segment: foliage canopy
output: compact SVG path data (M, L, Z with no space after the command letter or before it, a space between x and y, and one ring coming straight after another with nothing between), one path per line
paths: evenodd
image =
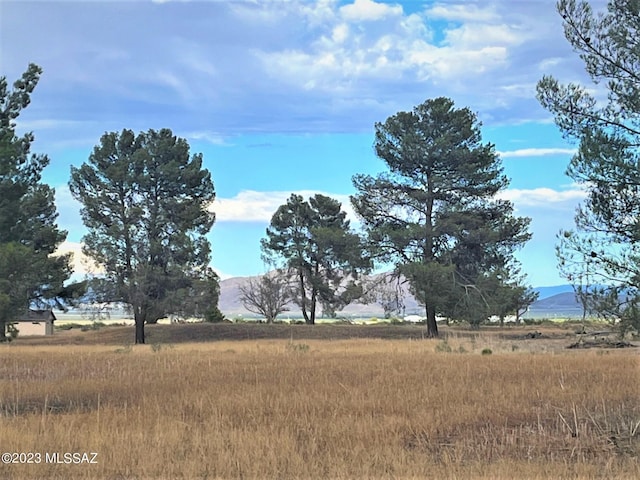
M331 316L362 295L362 290L359 280L359 274L369 272L371 265L370 259L363 257L362 239L353 232L339 201L317 193L306 202L301 196L292 194L285 204L277 209L266 232L266 238L262 240L262 247L266 257L274 264L279 258L283 261L294 285L294 301L300 306L306 323L315 324L317 305L322 307L324 316Z
M215 218L210 209L216 194L209 171L202 168L202 154L189 155L189 144L184 139L178 138L167 128L158 131L152 130L136 135L129 130L104 134L87 161L78 168L72 167L70 185L71 194L82 203L81 217L89 232L84 238L84 252L103 268L104 274L94 281L94 290L107 300L127 303L132 308L136 325L136 343L144 343L144 325L170 315L217 316L218 278L209 266L210 245L205 236L212 228Z
M467 320L477 323L488 316L494 302L492 292L496 285L507 285L510 277L507 265L512 259L512 252L531 237L527 231L529 219L514 217L511 202L495 199L497 195L508 183L493 145L481 143L480 124L469 108L457 109L449 98L437 98L416 106L411 112L400 112L375 125L376 133L374 147L377 155L386 163L388 170L375 176L357 175L352 180L358 192L352 199L353 206L361 218L368 237L370 250L378 261L395 263L397 274L406 277L415 296L426 308L428 335L437 336L436 314Z
M556 6L564 21L565 36L583 61L594 85L586 86L573 83L563 84L551 76L543 76L537 87L537 96L542 105L554 114L556 123L565 136L579 142L578 152L571 161L566 173L587 191L588 196L575 214L576 231L561 231L557 250L561 271L580 291L581 298L589 298L592 310L622 321L623 328L640 326L640 245L640 0L610 0L605 13L595 14L588 1L562 0Z
M0 341L5 340L5 324L24 312L34 303L48 303L52 301L59 306L63 306L61 301L68 300L81 289L81 285L65 287L64 282L71 276L70 255L53 255L57 248L66 239L66 232L60 230L56 225L57 214L55 206L53 189L41 182L42 171L50 163L47 155L30 153L35 136L31 132L18 136L16 132L16 120L24 108L30 104L32 94L39 81L42 69L34 64L30 64L26 72L13 85L13 89L9 89L6 77L0 77Z

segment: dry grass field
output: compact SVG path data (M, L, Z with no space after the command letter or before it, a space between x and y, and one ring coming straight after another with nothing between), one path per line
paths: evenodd
M55 335L54 339L31 339L0 346L0 452L40 453L40 464L0 464L0 479L51 479L96 478L106 479L185 478L305 479L536 478L640 478L640 349L565 350L568 340L559 333L548 340L523 341L518 334L449 334L447 341L416 338L299 339L290 331L288 337L154 344L133 347L113 342L127 329ZM64 453L97 453L96 464L65 462ZM157 340L173 330L150 328L149 336ZM480 353L488 347L493 354Z

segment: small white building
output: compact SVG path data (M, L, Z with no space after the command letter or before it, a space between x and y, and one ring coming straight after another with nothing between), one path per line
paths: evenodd
M55 315L52 310L30 310L24 315L15 319L12 323L18 331L20 336L49 335L53 335L54 331L54 322L56 319Z

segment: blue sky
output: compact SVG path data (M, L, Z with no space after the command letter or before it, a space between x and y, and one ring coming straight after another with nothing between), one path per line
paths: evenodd
M535 84L544 74L552 74L561 80L588 83L583 65L563 36L562 23L552 0L423 1L377 2L371 0L265 1L56 1L0 0L0 71L12 84L33 61L45 70L29 106L19 118L18 129L35 133L34 150L51 156L43 181L55 187L60 226L70 232L61 250L79 252L84 230L77 205L68 192L69 167L85 161L103 133L128 128L137 131L167 127L188 140L193 153L201 152L217 186L216 223L210 235L213 247L213 266L223 278L263 273L259 244L273 211L294 191L307 196L319 191L340 199L356 225L347 198L354 193L350 177L357 173L375 174L384 168L372 149L374 123L437 96L451 97L458 107L469 106L483 123L483 140L495 144L512 184L501 196L513 201L518 214L531 217L533 238L518 255L532 286L566 283L557 273L554 249L559 228L572 228L574 210L586 193L563 174L576 146L562 138L547 112L535 101ZM76 255L76 265L79 275L89 267Z

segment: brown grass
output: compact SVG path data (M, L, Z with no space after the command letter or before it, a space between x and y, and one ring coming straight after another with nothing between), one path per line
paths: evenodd
M425 326L412 324L398 325L387 324L359 325L326 324L310 325L266 324L244 323L233 324L227 323L195 323L197 324L149 325L145 327L147 343L182 343L205 342L225 340L248 340L271 339L300 340L340 340L360 338L406 339L419 340L424 339ZM527 334L536 331L543 332L544 347L550 347L549 341L556 340L561 349L576 341L575 331L581 326L575 324L567 323L559 325L498 327L484 327L480 330L458 327L439 326L442 338L474 338L510 340L516 341L523 340ZM95 331L82 332L78 329L57 332L51 337L19 337L16 343L26 345L123 345L133 343L134 337L134 327L111 326Z
M518 343L498 336L451 336L447 342L432 340L259 340L122 347L111 345L77 346L12 345L0 347L0 451L42 453L41 464L0 465L0 478L105 478L109 479L182 478L640 478L640 375L637 350L560 352L552 345L543 355L541 342ZM45 464L44 452L98 452L98 465ZM493 355L481 355L482 348L492 348Z

